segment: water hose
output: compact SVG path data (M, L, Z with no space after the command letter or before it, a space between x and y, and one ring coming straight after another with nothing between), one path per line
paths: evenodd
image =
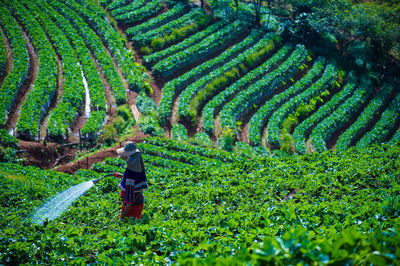
M92 180L94 184L95 184L102 179L108 176L114 175L112 174L114 173L110 173L108 174L107 174L97 179Z

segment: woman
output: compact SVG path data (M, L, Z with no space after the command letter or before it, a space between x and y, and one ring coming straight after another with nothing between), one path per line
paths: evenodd
M128 141L123 148L117 149L117 153L119 156L127 161L127 167L123 175L120 173L114 173L114 177L115 176L120 178L123 177L120 184L121 192L121 198L123 202L120 218L121 219L125 217L131 217L135 219L141 219L141 217L144 205L144 201L143 190L148 189L147 181L144 164L140 151L137 147L137 143Z

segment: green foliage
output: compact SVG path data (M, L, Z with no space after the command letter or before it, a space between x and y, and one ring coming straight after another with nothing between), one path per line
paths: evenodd
M146 134L151 134L149 135L161 137L165 135L164 129L160 127L160 126L157 119L157 112L153 111L149 113L149 114L141 116L140 117L138 121L138 125L141 130Z
M182 141L186 141L188 138L188 133L186 128L181 124L173 124L171 131L172 138L178 140Z
M213 142L210 138L207 133L203 132L198 132L200 133L197 133L192 137L188 139L188 142L191 144L206 147L211 147L213 146Z
M146 94L142 93L136 97L136 105L138 109L143 115L147 115L151 113L156 111L157 107L153 99L147 96Z
M250 159L233 154L165 139L151 138L138 145L142 151L150 187L145 193L146 201L142 221L127 219L120 221L119 179L111 177L105 178L80 198L61 217L40 225L31 225L29 217L43 202L75 184L99 177L105 173L124 170L125 162L118 158L110 158L93 166L92 170L81 170L71 175L8 163L0 165L0 225L2 230L0 263L62 264L66 261L78 264L102 263L117 264L142 263L146 265L159 263L239 265L258 264L296 265L301 264L374 264L385 265L396 264L399 259L400 228L399 213L400 166L396 160L400 155L399 146L375 146L370 149L353 149L337 154L331 152L294 157L266 158L255 157Z

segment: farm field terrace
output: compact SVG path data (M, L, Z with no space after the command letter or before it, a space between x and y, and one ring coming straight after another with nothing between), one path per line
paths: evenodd
M5 264L22 263L56 264L64 263L145 264L190 264L194 263L251 264L275 263L280 265L295 264L371 264L381 265L398 264L400 256L399 184L400 164L400 146L379 145L368 149L352 149L337 153L327 152L282 159L265 158L257 157L251 160L228 153L150 137L138 146L143 152L150 186L145 194L146 200L143 219L139 221L131 220L119 221L120 205L118 179L110 177L101 181L73 204L67 211L58 218L40 225L32 225L29 218L33 211L47 199L73 185L99 177L105 173L124 170L125 161L108 157L104 162L93 165L91 170L81 170L71 175L8 163L0 164L1 212L0 262Z

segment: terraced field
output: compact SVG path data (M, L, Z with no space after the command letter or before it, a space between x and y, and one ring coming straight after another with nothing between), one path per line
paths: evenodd
M2 42L0 63L1 77L1 126L22 139L41 140L45 134L52 140L60 142L81 133L85 140L97 140L114 107L126 103L128 90L152 92L158 108L158 122L169 132L174 124L191 135L206 132L210 141L221 143L228 136L236 141L249 144L257 149L280 150L299 153L347 148L356 145L362 146L390 141L399 129L400 124L398 96L399 90L396 85L386 84L381 88L373 87L369 79L352 72L346 73L332 59L315 56L304 45L286 42L280 35L279 24L274 16L263 16L263 22L269 29L256 29L244 21L226 19L212 15L195 4L171 1L118 0L97 2L93 1L40 0L31 5L26 1L6 0L1 5ZM125 33L126 40L118 31Z
M139 1L140 5L129 4L123 1L107 2L102 4L116 19L125 30L130 40L143 57L143 62L163 85L161 98L158 109L160 123L168 128L177 123L184 125L190 134L198 132L206 132L213 141L233 133L235 139L256 147L261 145L271 150L280 149L300 153L336 148L337 141L342 150L345 135L351 135L352 140L345 147L354 146L368 131L380 130L375 125L389 104L387 97L382 99L380 108L367 119L363 112L371 102L376 91L387 96L398 94L398 89L387 86L380 88L372 88L371 82L353 73L346 73L334 62L320 57L316 58L303 46L284 42L276 32L265 33L258 30L250 30L248 26L238 21L204 19L204 12L195 6L169 5L161 6L157 5L157 11L150 6L156 5L154 1L147 4ZM394 118L385 125L385 135L372 139L367 143L382 143L390 140L399 126L399 119ZM368 128L360 128L355 136L351 132L355 130L353 125L359 117L367 122ZM131 20L124 19L140 13L140 19ZM390 108L396 108L394 102Z
M38 1L34 2L9 0L1 3L1 24L9 51L7 60L8 70L1 85L1 125L22 139L37 140L47 131L50 140L61 141L67 139L69 134L81 130L83 137L89 139L96 139L107 119L110 108L127 102L127 90L145 90L147 86L145 74L138 64L134 62L133 52L126 49L124 41L105 19L105 14L95 10L82 8L82 2L74 1Z

